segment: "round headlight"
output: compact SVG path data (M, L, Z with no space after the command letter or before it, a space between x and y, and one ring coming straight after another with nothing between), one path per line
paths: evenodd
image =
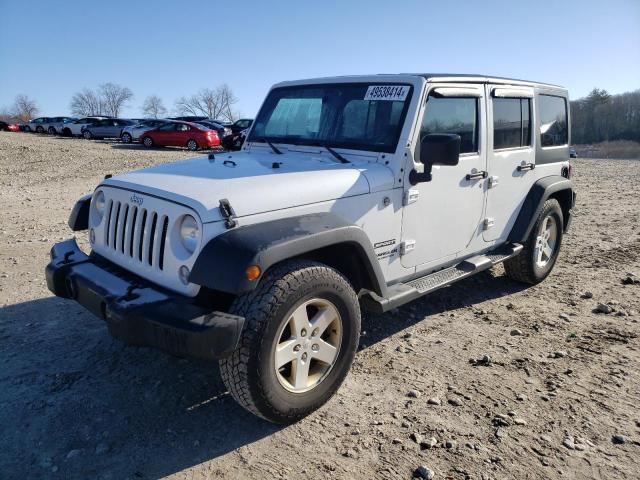
M97 223L99 223L102 219L105 209L106 202L104 193L102 191L98 191L95 195L93 201L93 206L95 210Z
M190 215L185 215L182 219L180 226L180 236L182 243L184 247L189 253L193 253L196 249L199 237L199 229L198 224L194 217Z

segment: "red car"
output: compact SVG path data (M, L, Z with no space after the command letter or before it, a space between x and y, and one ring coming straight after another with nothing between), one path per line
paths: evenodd
M176 146L185 147L193 151L204 148L209 148L221 146L221 141L216 131L207 128L203 126L188 122L171 122L144 133L141 139L144 146L149 148L155 146Z

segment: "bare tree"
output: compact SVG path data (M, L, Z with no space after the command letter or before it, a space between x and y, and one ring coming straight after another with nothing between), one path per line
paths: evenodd
M100 95L104 105L104 110L107 115L118 117L121 110L133 97L133 92L128 88L109 82L100 86Z
M95 116L103 114L104 104L98 93L91 89L85 88L84 90L73 95L70 105L71 111L73 115L82 116Z
M213 90L206 87L190 97L181 97L175 101L175 108L180 115L201 115L216 119L225 119L233 122L237 116L233 109L233 105L237 103L237 99L228 85L224 84Z
M38 108L34 100L31 100L27 95L21 94L15 98L13 109L13 115L17 118L22 121L26 121L34 117L38 112Z
M145 100L141 109L144 115L150 117L157 118L162 117L166 115L167 111L160 97L156 95L149 95Z

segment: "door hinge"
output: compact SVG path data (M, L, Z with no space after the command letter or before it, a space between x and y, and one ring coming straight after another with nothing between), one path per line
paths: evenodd
M405 240L401 242L400 247L400 255L405 255L409 253L414 250L416 245L416 241L414 240Z
M403 203L405 206L416 202L418 201L420 192L419 190L414 188L410 188L410 189L406 191L404 196Z
M490 176L488 182L488 188L494 188L498 186L499 182L499 177L497 176Z
M493 227L495 223L495 222L494 218L488 217L484 219L483 224L483 230L487 230Z

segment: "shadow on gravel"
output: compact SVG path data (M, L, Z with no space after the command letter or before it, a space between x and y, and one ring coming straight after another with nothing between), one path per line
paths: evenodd
M4 430L0 446L0 471L9 478L160 478L227 454L277 432L282 427L262 421L241 409L225 391L216 363L174 358L152 349L127 347L110 337L103 323L75 303L52 297L0 308L0 357L3 361L0 377L0 423ZM362 348L371 345L432 315L514 293L525 288L503 277L495 277L485 272L385 315L366 314L363 324ZM213 466L210 475L217 475Z

